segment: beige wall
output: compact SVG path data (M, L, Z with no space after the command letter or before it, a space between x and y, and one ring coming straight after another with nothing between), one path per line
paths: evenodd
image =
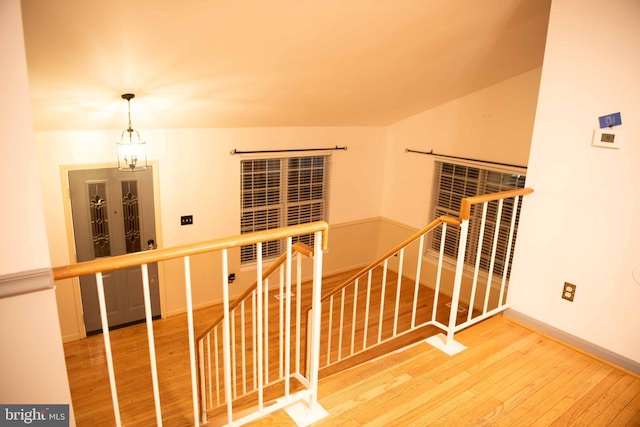
M4 404L72 404L67 377L61 336L58 324L54 290L50 289L0 299L0 338L3 344L0 353L0 375L2 382L0 389L0 401Z
M433 151L441 154L523 165L527 164L541 69L536 69L520 75L394 124L388 128L388 150L385 156L386 160L382 216L416 228L423 228L428 222L428 211L430 204L434 157L405 152L406 148L423 151Z
M380 226L378 253L382 254L404 239L428 224L435 157L404 152L407 148L424 151L432 150L437 153L526 166L534 120L541 69L535 69L392 125L388 129L388 133L382 215L385 219ZM421 283L434 286L436 278L436 260L426 257L421 260ZM417 265L417 244L407 251L403 267L403 275L414 279ZM445 263L442 274L441 284L443 292L450 294L453 280L453 266ZM470 300L471 278L464 276L461 299L465 305ZM478 287L483 291L488 280L484 276L479 279ZM397 258L391 258L389 267L395 271L398 262ZM493 280L492 286L499 286L499 280ZM494 307L492 299L488 307ZM491 295L499 295L498 290Z
M50 265L48 248L44 242L46 233L43 218L38 175L28 172L37 170L37 163L34 154L32 118L27 77L20 10L20 2L16 0L8 0L0 3L0 35L2 43L0 62L2 72L0 105L0 192L2 199L0 213L0 275L9 273L32 270Z
M239 172L241 155L229 155L232 149L245 150L347 146L348 151L333 151L331 168L330 249L325 258L325 272L341 271L361 265L375 254L377 243L377 222L381 209L380 189L382 185L386 136L385 127L344 128L281 128L140 130L149 144L149 158L153 160L157 175L156 211L159 245L166 247L239 234L240 203L239 198ZM36 132L37 154L44 202L48 241L53 265L63 265L73 261L71 231L65 217L65 209L68 216L68 198L64 189L65 169L87 165L112 166L115 159L115 144L122 130L107 131L72 131ZM193 287L194 304L198 307L221 301L219 255L195 257L192 262L195 273ZM161 267L163 314L169 315L184 311L186 302L182 262L165 262ZM78 316L80 301L77 285L70 280L59 282L57 294L64 339L73 339L82 335L82 318ZM235 293L254 278L254 269L239 268L239 253L231 251L230 256L230 271L237 274ZM180 215L194 215L194 225L179 226Z
M550 21L527 182L536 192L529 198L521 219L514 267L512 273L511 301L515 310L560 330L640 363L640 313L638 306L640 294L640 130L638 119L640 115L640 3L636 0L618 0L607 2L586 2L579 0L565 0L552 2ZM598 116L621 111L624 135L624 146L619 150L591 147L592 133L598 126ZM577 288L573 304L560 298L564 281L576 284Z
M0 210L0 281L1 286L11 285L11 276L37 274L47 270L50 266L36 161L28 87L20 7L20 0L3 0L0 4L0 67L1 73L0 88L0 196L2 203ZM4 404L71 404L53 287L42 290L0 298L0 401Z
M375 248L378 253L398 237L427 223L433 158L403 152L408 148L529 165L528 184L537 190L529 199L522 217L510 293L515 310L636 361L640 361L640 316L636 307L640 297L640 267L638 254L640 198L638 127L634 118L640 114L637 71L640 67L640 4L635 0L614 0L604 15L602 3L567 0L552 3L550 26L530 157L529 148L540 70L532 71L390 126L389 128L349 128L198 130L156 130L145 133L158 168L159 240L164 247L236 233L238 213L238 157L228 156L231 149L349 145L349 151L335 153L331 217L333 228L325 266L336 272L359 264ZM1 167L0 195L25 207L18 216L7 209L0 210L1 241L0 274L49 266L71 262L60 166L110 162L119 131L37 133L37 166L33 162L27 90L18 0L0 2L0 27L3 96L0 101ZM2 378L37 379L22 368L33 363L22 354L38 356L37 344L47 345L47 366L56 372L49 387L31 388L29 380L11 391L11 398L26 401L43 398L70 402L66 381L57 378L64 368L51 291L1 300L2 325L19 319L24 329L1 329L0 340L14 343L22 334L36 337L1 351ZM599 115L621 111L626 144L618 151L590 147L591 135ZM71 282L62 282L57 289L63 335L78 335L77 298ZM183 308L178 283L179 266L165 266L165 311L174 312ZM216 293L203 282L194 289L197 305L216 300ZM578 284L575 302L569 303L559 298L564 280ZM36 167L41 171L42 203L37 199L38 183L29 178ZM195 267L206 276L218 274L207 259ZM194 214L194 226L179 227L179 215ZM36 306L45 318L26 316ZM198 177L188 186L182 185L186 177ZM14 226L17 222L29 224L26 230ZM604 16L610 25L601 31ZM44 225L40 211L44 202ZM357 235L360 251L354 247Z
M426 149L425 145L434 138L437 143L428 147L447 154L473 156L489 160L526 164L540 72L536 69L385 128L282 128L141 130L149 145L149 158L153 160L157 175L156 202L160 245L165 247L239 234L239 163L242 157L228 154L233 149L243 150L348 146L348 151L333 152L332 169L329 250L325 257L325 275L364 265L403 239L408 230L427 225L433 158L404 152L405 148ZM39 164L44 195L47 230L53 265L72 263L71 231L65 217L68 201L64 191L65 169L89 164L107 166L115 154L114 145L121 130L107 131L78 131L36 132ZM219 255L204 255L193 258L194 281L193 294L195 307L205 306L221 300ZM57 296L64 339L82 337L81 303L77 284L70 280L58 283ZM180 261L172 261L161 264L163 314L170 315L184 311L186 302L183 286L183 267ZM253 280L254 270L239 268L239 254L232 250L230 270L238 276L233 292L238 292ZM486 153L471 149L467 151L459 146L471 139L490 148ZM179 216L194 214L194 225L180 227ZM388 226L394 222L404 225L398 228ZM462 127L462 131L451 133L453 127Z
M427 222L434 158L405 152L407 148L520 164L529 164L527 183L537 191L527 199L520 228L510 292L511 302L517 311L636 361L640 360L639 315L635 306L640 297L639 224L638 128L633 119L638 113L639 85L636 74L639 64L639 6L636 0L617 0L607 19L617 24L604 32L591 31L602 23L601 5L571 0L553 3L544 66L384 128L359 128L143 130L158 168L161 243L167 246L237 233L238 158L227 154L232 148L247 149L347 145L350 150L334 154L330 249L326 259L327 271L339 271L365 262L374 246L378 254ZM103 163L114 155L113 144L120 130L88 132L45 132L36 134L51 258L55 266L69 262L60 171L61 164ZM621 111L626 142L620 151L590 147L598 115ZM77 297L66 283L58 289L64 335L77 334ZM183 291L171 281L164 294L167 313L184 309ZM214 288L200 283L194 290L197 304L206 304L219 298ZM559 297L564 280L578 284L576 300L570 304ZM213 263L196 260L196 268L204 276L220 276ZM181 265L165 266L165 277L180 282ZM179 215L194 213L195 226L179 227ZM189 176L197 176L196 184L186 187L180 184ZM542 79L538 104L538 83ZM228 187L210 184L226 182Z

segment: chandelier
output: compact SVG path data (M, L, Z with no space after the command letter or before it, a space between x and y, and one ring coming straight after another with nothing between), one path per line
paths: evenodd
M122 132L120 141L117 145L118 159L118 169L122 171L139 171L147 169L146 144L141 138L139 133L132 128L130 102L136 95L129 93L120 96L127 101L128 107L128 128Z

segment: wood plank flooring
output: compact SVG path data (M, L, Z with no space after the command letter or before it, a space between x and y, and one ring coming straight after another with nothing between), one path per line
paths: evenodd
M640 426L640 378L604 363L522 327L499 315L461 332L457 338L469 348L451 358L423 342L403 351L363 364L319 381L319 403L331 414L313 426L574 426ZM255 426L292 425L291 419L283 411L251 424Z
M405 279L398 282L397 274L389 271L385 275L381 267L376 267L368 280L366 275L360 282L358 287L351 286L324 303L321 315L320 358L320 378L324 377L424 339L442 331L436 327L425 323L432 318L434 291L426 286L415 289L415 282ZM255 339L254 322L256 314L253 299L248 298L245 305L239 306L230 322L233 331L232 364L236 376L232 386L234 412L259 406L255 380L257 367L253 362ZM221 345L222 339L219 333L205 340L203 368L209 379L203 388L207 391L207 412L210 419L226 415L227 408L224 399L223 380L221 374L216 378L215 371L223 359ZM283 390L284 354L277 332L284 321L279 314L278 304L282 302L275 298L277 292L269 291L268 328L268 350L264 348L264 353L269 355L264 381L275 386L272 390ZM290 372L306 372L306 354L307 310L311 305L312 285L308 282L302 285L299 295L292 299L291 313L293 318L297 310L296 301L300 297L301 312L300 349L292 342ZM354 272L349 272L323 278L323 294L326 295ZM450 310L445 304L451 299L441 295L436 316L440 322L447 323ZM424 325L412 331L412 317L414 302L416 306L415 325ZM301 358L300 371L296 369L296 354L299 349ZM297 390L302 383L292 379L290 386ZM277 398L282 396L267 391L265 397ZM296 331L292 323L292 336L295 342ZM368 300L369 310L364 309Z
M522 327L499 315L456 334L456 339L469 348L452 358L422 342L400 352L396 352L338 373L326 371L320 382L319 402L331 415L315 424L319 426L445 425L450 426L485 425L536 425L640 426L640 378L603 363ZM163 421L165 426L193 426L186 314L154 321ZM155 426L155 420L146 332L144 324L112 331L111 337L122 421L127 426ZM101 334L84 339L65 344L65 354L77 426L112 426L114 419ZM221 312L218 306L195 311L196 336ZM294 425L284 411L254 423L255 426ZM345 275L325 279L325 290L344 279Z

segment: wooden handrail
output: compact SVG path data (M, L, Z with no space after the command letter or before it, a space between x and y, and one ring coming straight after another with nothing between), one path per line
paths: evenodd
M523 195L527 195L533 193L533 188L523 188L512 190L470 197L462 199L459 216L460 220L468 220L470 216L471 205L486 202Z
M422 235L430 231L439 225L445 223L450 225L459 226L461 221L455 218L447 216L441 216L437 218L424 228L408 238L371 263L364 267L324 296L323 296L322 301L327 299L341 290L341 289L365 274L371 269L382 263L385 259L390 257L417 239Z
M106 258L102 258L70 265L52 268L53 279L58 280L141 265L209 252L278 239L321 231L322 235L321 249L326 251L328 242L328 224L324 221L315 222L244 234L237 236L222 238L198 243L134 253Z
M285 252L278 257L269 268L263 272L262 279L265 280L285 262L288 254ZM229 312L233 311L237 306L257 288L257 281L256 281L246 289L239 297L235 298L234 302L230 304ZM301 242L297 242L292 245L292 254L295 252L299 253L310 258L313 256L313 249ZM209 328L199 335L196 341L197 343L213 330L224 318L224 313L219 315Z

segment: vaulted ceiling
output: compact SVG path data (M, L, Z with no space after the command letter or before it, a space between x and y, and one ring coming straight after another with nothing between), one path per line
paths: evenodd
M72 129L118 129L126 126L126 102L119 96L127 91L137 94L131 105L133 124L137 128L387 125L542 65L550 0L85 0L22 0L22 8L28 69L35 126L39 130Z

